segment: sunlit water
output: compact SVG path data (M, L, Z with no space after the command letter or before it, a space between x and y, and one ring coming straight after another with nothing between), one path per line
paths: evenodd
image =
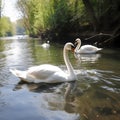
M47 84L35 84L19 83L21 80L10 73L9 68L16 68L21 70L25 70L29 67L46 63L53 64L58 66L64 70L67 70L63 60L62 53L63 45L55 44L51 43L50 49L44 49L41 47L42 41L38 40L29 39L25 39L17 37L14 37L14 39L9 38L0 40L0 120L119 120L120 118L120 50L114 50L103 49L100 54L84 55L75 55L72 53L69 54L69 58L78 77L78 80L74 83L75 87L65 102L64 95L66 88L66 83L49 85Z

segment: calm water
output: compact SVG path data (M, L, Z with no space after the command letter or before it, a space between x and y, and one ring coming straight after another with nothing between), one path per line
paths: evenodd
M66 70L63 59L62 55L62 51L63 45L55 44L51 43L51 47L48 49L44 49L40 46L42 42L37 40L27 39L13 39L7 38L9 39L1 39L0 42L0 120L61 120L120 120L120 52L118 49L116 50L105 49L98 54L88 55L81 55L81 58L76 59L72 52L69 56L74 69L78 76L78 80L76 81L76 85L75 89L71 93L65 102L64 97L65 90L67 86L65 83L54 85L42 84L44 85L36 84L32 84L20 83L19 84L20 80L9 72L9 68L16 68L21 70L25 70L29 67L46 63L53 64L58 66L65 70Z

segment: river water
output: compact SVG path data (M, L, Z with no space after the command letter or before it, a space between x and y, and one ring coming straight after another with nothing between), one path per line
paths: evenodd
M35 39L37 40L21 37L14 37L14 39L9 38L5 39L4 38L0 40L0 120L61 120L120 120L120 49L103 49L100 53L89 55L83 55L77 56L72 53L69 54L69 57L74 69L74 70L78 77L78 79L75 83L75 89L71 92L66 100L64 98L64 94L66 90L67 85L66 83L58 84L36 84L20 83L20 79L10 73L9 68L16 68L21 70L25 70L29 67L38 65L46 63L52 64L60 67L61 69L66 70L66 67L64 63L62 53L63 45L55 44L51 43L50 49L44 49L41 47L42 41Z

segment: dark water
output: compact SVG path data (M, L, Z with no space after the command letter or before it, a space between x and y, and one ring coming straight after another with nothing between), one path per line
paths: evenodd
M55 85L42 84L35 84L19 83L20 79L16 77L9 72L9 68L15 68L25 70L29 67L36 65L47 63L56 65L62 68L62 69L66 69L63 59L62 55L62 51L63 45L53 44L51 43L50 49L43 49L40 45L41 41L30 39L10 39L1 39L0 42L0 120L61 120L119 120L120 118L120 50L115 50L105 49L98 54L88 55L81 55L81 58L77 59L75 57L72 53L68 55L73 66L75 71L78 75L78 81L76 81L76 85L75 89L71 93L65 102L64 95L66 88L66 83L59 84Z

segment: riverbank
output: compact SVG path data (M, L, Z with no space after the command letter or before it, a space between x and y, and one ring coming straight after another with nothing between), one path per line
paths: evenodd
M119 40L120 36L120 33L114 33L110 31L101 32L97 32L85 31L79 32L65 33L65 32L58 35L58 34L48 31L44 33L40 33L42 34L40 35L41 39L48 39L53 42L62 43L64 44L65 43L69 41L74 42L76 38L80 38L82 40L82 44L89 44L94 45L99 47L112 48L120 48Z

